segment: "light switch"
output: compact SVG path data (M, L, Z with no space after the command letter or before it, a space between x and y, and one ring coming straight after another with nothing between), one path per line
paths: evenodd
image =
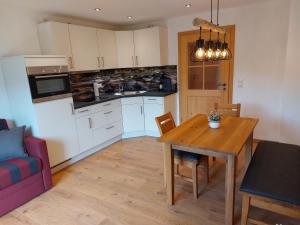
M244 86L244 80L238 80L238 88L243 88Z

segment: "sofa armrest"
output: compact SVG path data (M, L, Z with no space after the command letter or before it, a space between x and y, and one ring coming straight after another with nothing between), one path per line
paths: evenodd
M42 172L45 189L46 190L50 189L52 186L52 178L49 160L48 156L48 152L46 142L45 140L32 137L29 137L25 138L25 146L27 151L29 155L30 156L39 158L42 162Z

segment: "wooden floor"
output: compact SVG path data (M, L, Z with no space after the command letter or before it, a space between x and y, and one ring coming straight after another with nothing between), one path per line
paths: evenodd
M166 196L163 186L162 164L163 165L161 144L156 142L155 138L137 138L119 142L96 154L62 171L54 176L54 188L46 193L8 214L0 219L0 225L102 225L222 225L224 220L224 178L225 166L221 159L211 165L211 182L202 192L198 200L193 200L192 185L180 180L176 180L175 195L175 206L169 207L166 203ZM251 211L252 217L262 218L274 224L293 225L300 224L300 221L293 221L283 217L275 216L265 212L257 211L255 209ZM239 194L236 203L236 224L240 224L241 199ZM238 188L242 175L242 161L238 167ZM201 191L204 186L200 185Z

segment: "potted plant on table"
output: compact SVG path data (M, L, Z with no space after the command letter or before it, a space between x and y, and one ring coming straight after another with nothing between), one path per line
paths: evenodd
M220 127L220 123L221 117L220 112L216 111L211 111L208 116L209 126L211 128L216 129Z

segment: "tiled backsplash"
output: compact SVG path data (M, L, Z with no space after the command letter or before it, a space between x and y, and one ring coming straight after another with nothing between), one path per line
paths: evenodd
M119 89L120 86L122 86L124 90L158 90L160 81L162 74L171 79L175 89L177 86L177 65L171 66L154 67L136 68L116 69L97 71L99 72L80 72L71 74L71 84L73 95L75 101L79 101L85 98L94 98L93 82L96 80L101 80L103 85L102 92L104 93L113 92Z

